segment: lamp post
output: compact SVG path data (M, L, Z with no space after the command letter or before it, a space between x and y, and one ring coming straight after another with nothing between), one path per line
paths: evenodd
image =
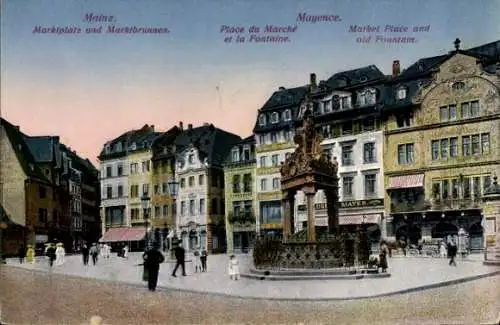
M166 221L164 223L163 234L162 241L163 251L165 252L167 248L166 242L168 235L168 225Z
M143 211L143 215L146 231L146 248L150 248L150 236L149 217L149 211L150 199L149 197L145 192L141 198L141 202Z
M176 208L176 200L178 192L179 186L179 182L175 181L175 176L170 176L167 182L168 190L169 194L172 199L173 203L173 209L174 219L176 220L177 209ZM172 253L173 255L174 249L174 243L172 241L170 246ZM175 243L176 247L178 243ZM173 241L173 237L171 240ZM177 224L176 227L178 226Z

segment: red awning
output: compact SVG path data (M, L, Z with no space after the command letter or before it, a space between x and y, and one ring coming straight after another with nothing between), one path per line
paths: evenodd
M372 224L379 224L381 219L381 214L379 213L376 213L372 214L367 214L347 215L343 215L339 216L339 225L351 225Z
M124 235L121 239L121 241L139 241L143 239L144 239L146 233L145 229L130 228Z
M111 228L103 235L99 241L100 242L116 242L121 241L121 238L125 235L128 230L127 228Z
M424 174L417 174L415 175L408 175L392 177L389 178L389 187L386 189L401 189L410 188L423 187L424 185Z

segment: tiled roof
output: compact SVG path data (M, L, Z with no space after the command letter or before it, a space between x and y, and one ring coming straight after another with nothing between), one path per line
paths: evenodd
M8 122L4 118L0 119L1 123L12 146L12 147L16 154L18 160L27 176L38 180L43 182L50 183L38 166L35 158L25 140L27 136L20 131L17 127Z
M173 154L168 147L173 145L177 137L182 131L178 126L174 126L167 131L159 135L154 141L152 145L153 155L153 159L160 159L171 154ZM165 147L170 150L168 152L165 152Z
M365 84L374 82L386 79L386 76L374 65L370 65L363 67L359 68L340 72L336 73L326 80L326 85L334 89L338 89L354 87L360 86Z
M255 144L256 140L255 142L255 136L253 135L251 135L245 138L239 143L237 143L243 145L246 144Z
M307 86L303 86L299 87L291 88L288 89L284 88L273 93L266 103L263 106L260 110L260 112L264 112L288 106L292 106L299 105L303 100L307 90Z
M242 140L240 137L234 134L215 127L213 124L211 124L185 130L175 140L176 153L180 153L190 145L192 145L197 148L200 154L200 157L203 161L206 157L210 166L222 166L227 155L233 146Z
M118 137L112 140L107 142L101 151L98 157L101 160L112 158L117 155L123 155L127 153L128 148L132 143L137 142L146 135L154 134L158 135L161 133L155 133L153 127L146 124L142 128L128 131L122 134ZM106 153L106 146L110 146L111 148L118 143L122 143L122 148L119 152L115 151L111 151L108 153ZM153 140L152 138L147 140Z

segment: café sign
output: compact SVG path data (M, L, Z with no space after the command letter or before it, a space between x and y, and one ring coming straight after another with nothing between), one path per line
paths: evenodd
M382 199L370 199L368 200L362 200L344 201L340 202L340 207L345 209L346 208L355 208L370 207L383 206L384 204L384 200Z

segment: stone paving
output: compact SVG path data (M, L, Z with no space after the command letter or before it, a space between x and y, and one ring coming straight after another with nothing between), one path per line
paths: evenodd
M227 273L228 255L213 255L208 258L208 273L195 273L191 262L186 263L187 276L183 277L179 269L175 278L170 275L175 264L169 259L161 265L158 286L169 289L242 298L286 300L344 300L370 298L386 296L396 294L405 293L459 283L493 275L500 274L500 268L482 265L482 255L477 255L464 259L457 259L457 267L449 267L446 259L409 257L396 257L389 259L389 271L392 277L376 279L342 280L263 281L243 278L237 281L231 281ZM141 277L143 268L137 265L142 262L141 253L132 253L127 260L113 256L108 259L100 259L96 266L83 266L81 256L68 256L63 266L55 266L51 272L62 274L143 285ZM47 261L43 260L33 264L24 264L20 265L17 259L9 259L6 263L13 266L44 271L50 271ZM240 268L242 272L247 271L251 264L251 254L237 255L240 261Z

